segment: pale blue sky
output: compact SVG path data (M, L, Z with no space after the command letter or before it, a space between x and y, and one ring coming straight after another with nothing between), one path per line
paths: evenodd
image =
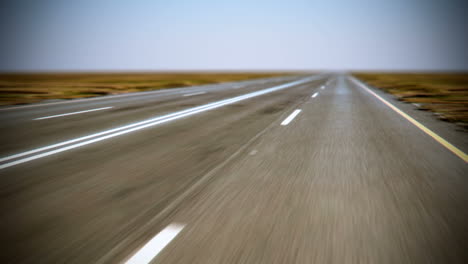
M468 52L467 21L464 17L468 10L464 1L452 0L325 0L321 1L287 0L254 1L174 0L167 1L131 0L14 0L1 2L0 29L2 36L0 47L0 71L109 70L293 70L297 69L316 70L382 69L397 70L468 70Z

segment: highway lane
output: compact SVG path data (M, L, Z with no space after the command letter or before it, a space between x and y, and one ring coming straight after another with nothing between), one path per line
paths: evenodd
M61 100L22 105L5 106L0 107L0 112L5 112L28 113L29 109L33 113L36 111L54 111L62 109L72 109L75 107L86 107L90 108L94 107L98 107L104 104L109 104L131 102L143 100L150 100L159 97L166 96L179 95L187 93L191 93L201 91L206 91L213 92L228 89L241 89L249 86L265 84L275 82L287 81L296 79L298 76L284 76L278 77L248 80L236 82L229 82L217 84L212 84L200 86L195 86L180 88L161 89L152 91L127 93L123 94L112 95L78 99L68 100ZM19 112L15 110L22 110Z
M155 263L466 263L465 245L468 237L467 187L468 164L343 74L304 83L122 136L1 170L2 233L8 243L2 253L2 262L25 263L120 263L142 254ZM208 104L208 93L195 96L179 96L173 106L159 112L164 114L186 100ZM272 86L266 83L249 91L258 91ZM94 125L101 123L98 112L89 117L98 118Z
M362 89L346 79L340 77L336 85L322 91L314 98L297 106L302 111L286 126L276 125L242 152L235 161L217 171L213 180L199 196L178 210L165 224L176 223L185 227L178 236L158 255L153 263L467 263L468 215L467 164L444 147Z
M37 263L38 258L45 263L70 262L91 263L101 258L124 238L137 231L151 219L170 205L211 170L230 156L290 108L309 97L309 93L326 81L321 77L316 80L225 106L162 125L138 131L112 140L100 142L81 148L0 170L2 181L2 213L2 233L10 243L5 256L6 262ZM183 97L179 100L200 100L197 102L210 103L209 98L197 97ZM262 85L253 90L261 90ZM102 115L92 115L96 118Z
M293 81L302 77L288 77L259 80L230 84L224 84L201 87L174 89L141 95L137 93L114 97L114 96L95 98L88 100L73 100L69 102L47 105L36 104L35 106L0 111L0 143L2 147L0 151L0 157L7 156L63 141L94 133L108 129L166 114L198 106L207 103L214 102ZM79 114L62 116L50 119L36 120L34 119L54 116L63 114L87 111L93 109L104 109L100 111L93 111ZM206 93L187 97L183 95L198 93L202 91Z
M0 125L5 128L9 125L13 125L19 122L25 122L37 117L43 116L54 115L60 113L74 112L89 109L101 108L109 106L130 107L152 103L158 103L187 95L201 92L210 93L224 92L228 90L258 89L260 86L273 85L278 83L291 81L297 79L298 75L254 80L238 82L217 84L182 88L165 89L153 91L132 93L104 96L89 98L69 100L59 100L56 102L49 102L32 104L15 106L6 106L0 108Z

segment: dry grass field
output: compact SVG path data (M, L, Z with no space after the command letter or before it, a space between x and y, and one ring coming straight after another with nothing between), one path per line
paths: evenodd
M184 87L196 85L201 85L261 78L280 76L293 73L259 73L255 72L239 73L214 73L210 72L182 73L165 73L160 72L156 73L66 73L22 74L0 74L0 105L24 104L38 102L43 100L60 99L70 99L133 92L154 90L166 88Z
M420 109L434 112L440 119L447 121L456 123L468 130L468 73L355 73L354 75L362 80L375 87L380 88L398 97L401 101L413 103Z

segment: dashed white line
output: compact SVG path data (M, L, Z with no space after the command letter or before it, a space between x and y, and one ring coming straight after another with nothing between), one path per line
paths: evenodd
M301 109L297 109L287 117L281 124L283 126L285 126L289 124L302 110Z
M104 107L100 108L92 109L87 110L74 112L62 114L55 115L43 117L32 119L35 120L41 120L53 118L66 116L79 114L103 110L113 108L111 107Z
M318 92L315 93L310 97L315 98L318 94Z
M257 150L253 150L248 154L251 155L256 155L258 151Z
M322 86L321 88L322 90L325 89L325 86Z
M199 95L207 93L203 91L204 92L198 92L186 94L182 95L185 97Z
M129 264L143 264L150 263L180 232L184 227L184 225L176 224L171 224L159 233L147 243L134 255L124 263Z

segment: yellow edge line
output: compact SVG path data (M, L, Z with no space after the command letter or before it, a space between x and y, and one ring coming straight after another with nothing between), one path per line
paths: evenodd
M456 155L464 161L468 163L468 155L432 131L411 117L384 99L368 88L361 82L356 79L357 78L352 77L351 80L355 82L359 86L367 91L393 110L402 116L417 127L430 136L438 142Z

